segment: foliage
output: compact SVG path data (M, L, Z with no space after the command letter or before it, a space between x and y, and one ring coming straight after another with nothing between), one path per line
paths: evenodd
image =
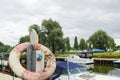
M106 32L102 30L99 30L96 32L91 36L90 36L88 41L90 45L91 44L93 47L94 48L95 48L98 49L96 48L105 50L113 48L115 45L115 43L113 39L109 36L108 36Z
M39 37L39 43L40 43L46 46L52 50L54 54L57 50L57 52L64 52L65 50L65 39L63 37L62 27L60 25L57 21L54 21L51 19L47 20L43 20L41 27L39 27L39 26L35 24L30 26L28 30L29 30L29 32L33 29L36 31ZM24 42L29 41L29 36L23 36L25 37L21 37L19 43L23 43Z
M70 45L70 41L68 36L66 39L66 42L65 47L68 52L71 48Z
M120 58L120 52L106 52L102 53L94 53L93 56L95 58Z
M19 41L19 45L20 43L29 42L30 40L30 39L28 35L21 37Z
M56 52L55 57L63 57L74 56L76 54L73 52L70 52L66 53L57 53Z
M34 24L32 25L28 28L28 31L31 32L33 28L37 33L38 35L40 32L40 27L36 24Z
M77 50L78 50L78 43L77 36L75 36L74 41L74 49Z
M0 43L0 53L9 53L12 49L12 47L8 45L6 45L1 42Z
M44 35L46 43L45 41L45 45L50 48L53 52L54 53L57 51L62 51L63 52L65 47L64 43L65 45L65 40L63 39L63 35L62 28L58 22L56 21L54 21L51 19L47 20L43 20L42 25L42 26L41 30Z
M118 45L114 47L114 51L119 50L120 50L120 45Z
M80 39L79 47L81 51L82 50L86 49L86 44L84 39L82 39L84 38Z
M42 34L40 28L41 27L36 24L31 25L28 29L29 33L33 30L31 29L34 29L38 35L39 43L42 43L43 45L43 43L40 37L44 37L40 34Z

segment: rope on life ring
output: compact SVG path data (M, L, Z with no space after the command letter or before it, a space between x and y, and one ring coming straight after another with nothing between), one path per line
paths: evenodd
M56 68L56 61L54 56L52 52L46 47L40 44L37 44L35 50L41 50L41 52L45 55L46 63L47 61L46 66L43 70L40 70L36 72L32 72L27 70L23 67L22 66L20 63L20 57L22 53L26 51L27 48L30 44L30 42L26 42L21 44L20 44L15 47L11 52L9 58L9 64L13 72L19 77L25 80L45 80L51 76L54 72Z

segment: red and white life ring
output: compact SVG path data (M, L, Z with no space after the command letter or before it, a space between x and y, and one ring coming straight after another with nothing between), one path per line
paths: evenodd
M44 80L48 78L54 73L56 66L56 61L54 56L50 50L46 47L40 44L37 44L35 50L41 50L42 53L44 53L46 60L47 63L45 68L42 70L36 72L32 72L27 70L23 67L22 66L20 63L20 57L23 52L25 52L30 43L31 42L27 42L20 44L15 47L11 52L9 58L9 64L14 73L19 77L25 80Z

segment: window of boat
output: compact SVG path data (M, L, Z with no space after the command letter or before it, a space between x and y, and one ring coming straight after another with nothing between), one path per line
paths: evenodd
M80 73L80 72L79 68L75 68L70 70L70 74L76 74Z
M85 54L81 54L81 58L82 56L83 58L87 56Z
M80 70L80 72L87 72L87 69L83 67L84 68L79 68Z
M68 71L66 70L62 70L62 75L68 75Z
M92 53L88 53L87 56L88 57L92 57Z

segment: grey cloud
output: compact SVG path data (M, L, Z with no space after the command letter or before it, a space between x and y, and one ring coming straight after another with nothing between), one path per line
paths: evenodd
M25 2L25 0L11 0L12 1L6 0L2 0L1 2L0 0L0 5L1 9L0 14L0 27L1 29L5 27L8 29L11 27L12 29L14 25L14 28L18 29L21 27L26 27L20 30L26 29L27 32L27 28L31 25L34 24L38 24L40 25L43 19L47 19L51 18L54 20L58 21L62 27L64 32L64 37L68 36L72 39L70 40L73 41L75 35L79 37L80 38L84 38L86 39L96 31L100 29L102 29L108 33L111 37L116 38L120 38L120 32L119 34L120 26L120 8L119 3L120 5L120 0L26 0L28 2ZM15 37L15 40L19 39L18 37L13 36L13 38ZM12 30L8 31L8 32L12 34ZM15 30L18 32L20 31ZM21 35L23 34L22 32ZM18 36L20 37L20 35ZM7 36L7 33L6 34Z

